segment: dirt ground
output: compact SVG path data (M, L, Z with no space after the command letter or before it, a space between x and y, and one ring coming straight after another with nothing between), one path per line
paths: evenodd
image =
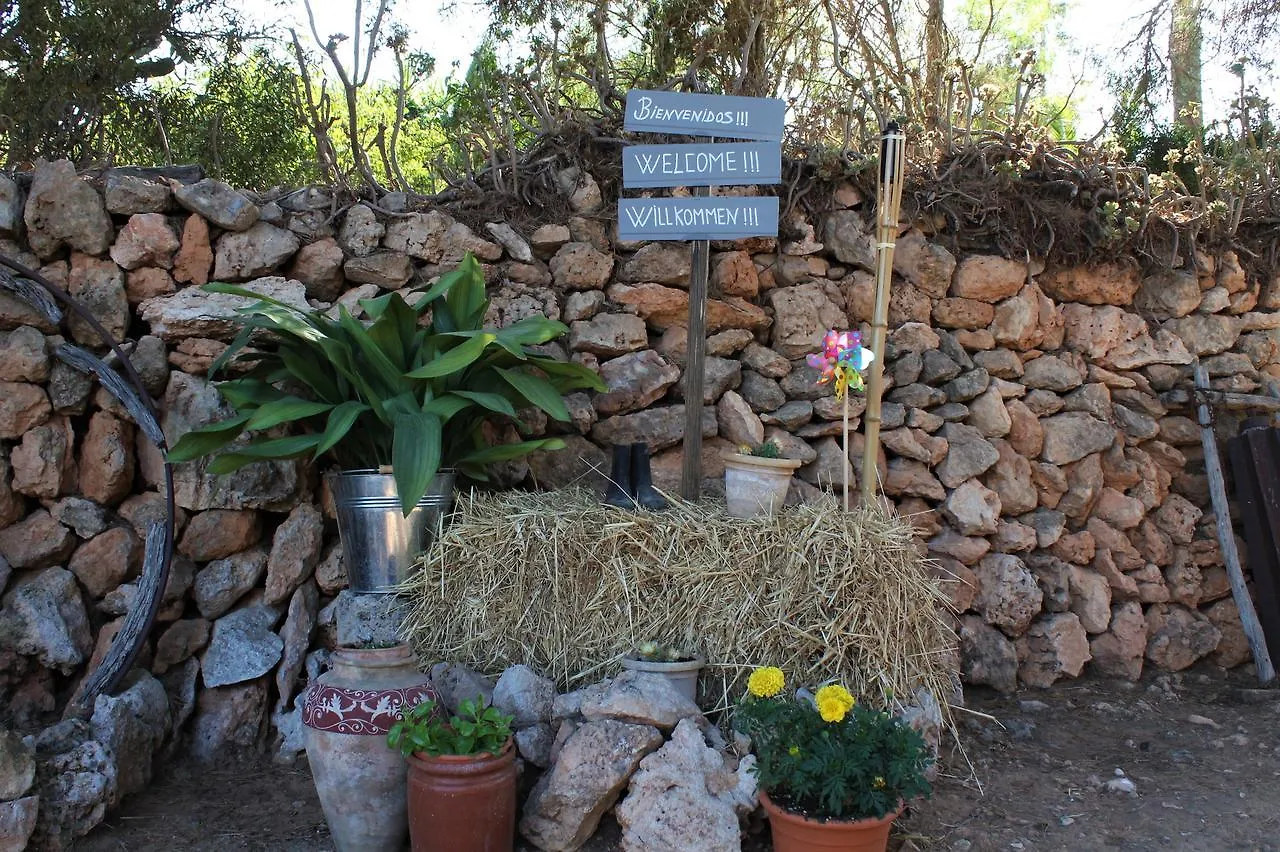
M959 714L963 752L949 753L934 796L900 821L891 847L903 852L1018 850L1096 852L1107 850L1248 850L1280 852L1280 691L1258 692L1245 674L1207 670L1149 677L1136 684L1087 678L1009 697L971 690L968 711ZM292 852L332 849L306 766L286 768L263 763L196 771L179 764L164 772L148 791L133 798L74 849L78 852L230 852L235 849ZM767 828L754 820L743 849L767 852ZM616 827L610 826L587 847L590 852L615 852Z

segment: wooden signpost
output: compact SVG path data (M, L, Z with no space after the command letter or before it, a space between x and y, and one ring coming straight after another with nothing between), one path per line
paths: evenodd
M665 133L679 135L706 136L780 142L783 136L785 121L785 102L780 99L758 98L664 91L630 90L627 95L624 129L634 132Z
M689 240L734 239L760 235L771 227L776 235L779 208L777 197L726 197L619 199L619 240Z
M662 187L674 185L696 186L779 183L781 175L780 144L746 142L734 144L700 144L634 145L623 149L624 185L628 187Z
M691 240L691 272L684 396L686 411L681 492L685 500L697 500L701 485L702 405L704 381L710 240L778 235L778 199L774 197L710 196L710 186L772 184L781 182L781 142L785 124L785 104L782 100L661 91L631 90L627 96L624 129L633 132L660 133L710 138L705 143L629 146L623 150L624 188L695 187L695 198L624 198L619 201L619 240ZM756 142L712 142L715 137Z

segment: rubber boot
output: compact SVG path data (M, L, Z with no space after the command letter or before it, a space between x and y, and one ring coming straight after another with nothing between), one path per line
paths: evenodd
M653 488L651 467L647 444L643 443L636 443L631 446L631 481L636 502L643 508L653 510L660 510L668 508L668 501Z
M608 486L603 501L606 505L627 509L637 508L633 493L632 474L633 466L632 445L614 445L613 450L612 467Z

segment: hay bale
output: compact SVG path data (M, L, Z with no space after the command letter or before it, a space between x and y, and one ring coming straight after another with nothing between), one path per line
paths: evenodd
M725 707L741 694L742 679L757 665L779 665L798 684L840 678L863 699L882 706L923 686L945 701L958 683L953 669L955 636L943 616L944 600L914 542L910 524L877 508L843 513L834 499L788 509L774 517L743 520L727 517L721 504L676 502L669 511L630 513L603 506L595 495L581 488L549 492L511 492L459 495L452 519L405 590L410 598L406 629L421 659L458 661L491 674L521 662L554 678L562 688L575 687L615 671L618 657L646 638L682 644L704 653L710 664L703 678L706 697Z

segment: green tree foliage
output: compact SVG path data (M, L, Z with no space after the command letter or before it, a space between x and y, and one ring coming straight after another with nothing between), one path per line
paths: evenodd
M447 108L445 87L441 84L419 84L405 93L403 115L398 133L394 134L399 88L390 84L381 84L363 90L358 100L358 111L364 132L362 138L371 149L372 168L382 185L423 193L434 193L448 188L440 178L439 162L452 162L453 148L442 125ZM345 141L334 140L340 162L349 175L354 172L351 156ZM392 150L396 155L394 167L391 158Z
M595 94L597 102L605 102L632 87L666 87L681 82L691 68L697 71L700 83L710 91L757 96L774 95L789 74L784 68L796 59L790 50L796 46L817 44L817 4L788 4L779 0L641 0L637 3L614 0L490 0L498 34L529 40L542 78L548 85L577 79Z
M794 116L792 141L799 147L857 148L874 138L889 118L905 118L912 136L940 127L970 130L1040 123L1062 136L1071 133L1070 114L1062 99L1044 97L1044 73L1050 60L1046 35L1066 11L1062 0L1007 0L957 3L949 9L941 0L821 0L794 5L776 0L643 0L627 3L610 0L541 0L534 3L490 0L504 37L531 42L536 65L506 70L535 79L549 112L582 107L571 86L586 84L590 106L609 111L627 88L687 85L686 72L693 70L707 91L787 98Z
M1064 94L1048 94L1045 89L1046 76L1061 59L1055 31L1066 15L1066 3L1061 0L966 0L958 8L961 18L953 28L957 38L959 57L956 73L967 76L968 90L978 95L973 111L976 126L991 128L1014 123L1048 127L1059 139L1072 136L1075 113Z
M1257 93L1245 84L1245 69L1254 79L1273 70L1277 36L1280 32L1280 3L1275 0L1147 0L1136 7L1129 23L1131 36L1120 52L1122 58L1107 80L1117 102L1118 120L1138 121L1149 132L1158 133L1161 127L1178 123L1192 130L1214 132L1206 112L1220 114L1221 105L1211 103L1205 111L1200 86L1203 68L1229 69L1241 79L1243 91L1229 104L1233 122L1251 112L1247 99L1257 100ZM1123 136L1124 126L1117 124L1117 131Z
M1280 174L1275 148L1270 100L1258 90L1257 83L1271 68L1270 52L1280 20L1280 3L1275 0L1153 0L1136 21L1136 32L1128 44L1132 63L1113 72L1107 80L1115 101L1110 123L1112 134L1133 161L1177 186L1177 191L1200 197L1210 224L1234 233L1244 216L1245 200L1271 197ZM1224 104L1200 104L1199 84L1202 67L1223 63L1231 50L1237 51L1227 66L1239 82L1233 97ZM1181 27L1195 32L1178 34ZM1245 44L1245 33L1255 40Z
M68 156L79 161L102 153L105 117L134 97L140 84L171 74L178 64L206 58L216 44L236 40L242 35L237 18L222 0L0 0L0 127L8 165L38 157Z
M117 162L148 165L200 162L209 174L246 188L264 189L276 185L297 185L318 178L312 140L306 130L299 99L297 75L292 66L260 48L246 55L226 59L186 82L165 79L120 102L106 118L102 140Z

